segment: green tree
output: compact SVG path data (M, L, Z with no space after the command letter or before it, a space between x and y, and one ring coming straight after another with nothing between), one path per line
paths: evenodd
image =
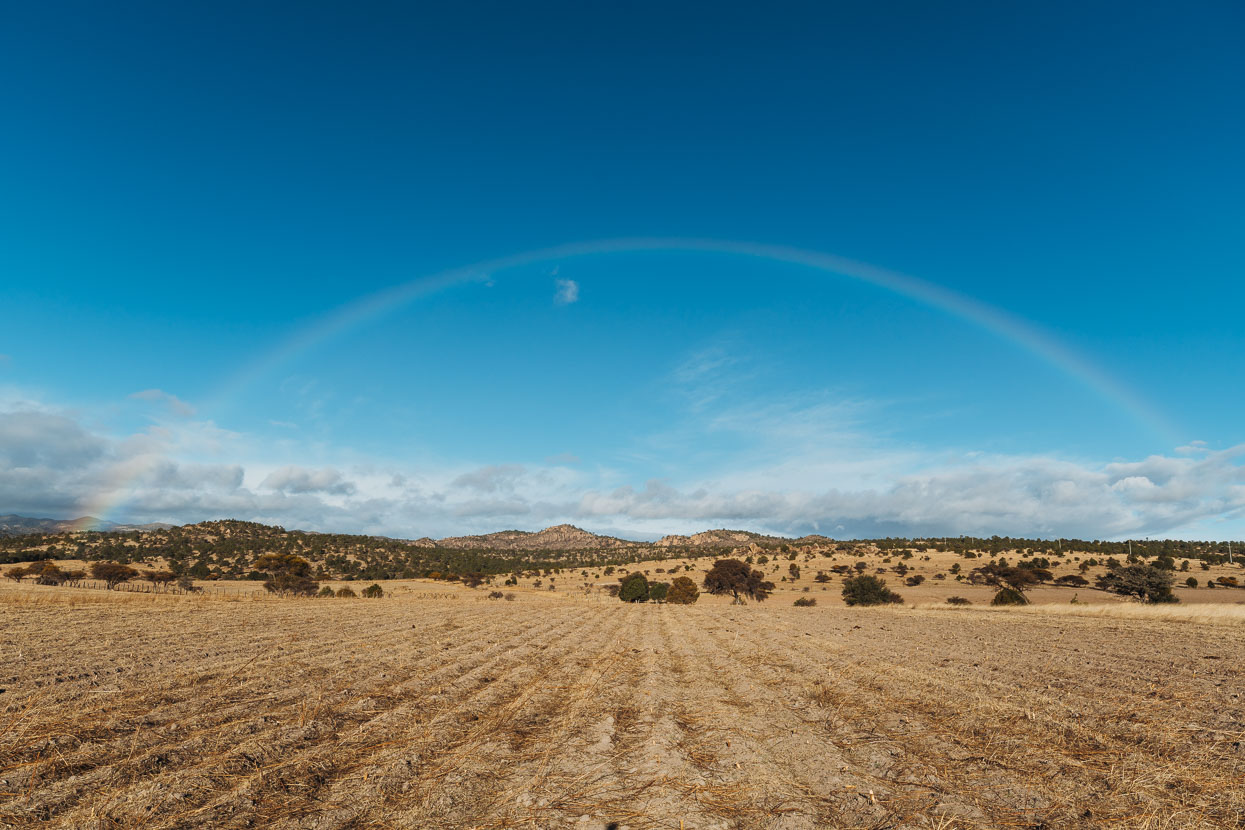
M643 573L635 572L623 578L620 582L618 597L622 602L644 602L649 599L650 587L647 579Z
M1148 603L1169 603L1178 601L1172 591L1173 577L1170 571L1143 564L1134 564L1111 567L1105 575L1099 577L1096 584L1098 588L1126 596L1134 596Z
M871 575L863 574L858 576L845 579L842 591L843 599L848 606L869 606L903 602L902 597L887 587L885 580Z
M668 583L660 582L655 582L650 584L649 589L649 600L655 602L663 602L667 601L668 594L670 586Z

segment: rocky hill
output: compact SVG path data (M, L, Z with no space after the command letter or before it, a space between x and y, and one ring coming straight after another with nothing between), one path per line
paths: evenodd
M568 524L562 524L534 532L509 530L474 536L448 537L435 542L438 547L454 549L529 550L595 550L642 547L647 544L596 534Z
M721 529L705 531L688 536L682 535L666 535L653 544L658 547L713 547L717 548L743 546L753 544L783 544L792 540L745 531Z

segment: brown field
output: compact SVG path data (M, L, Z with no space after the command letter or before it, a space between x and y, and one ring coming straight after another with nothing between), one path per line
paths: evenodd
M694 828L1241 827L1245 820L1245 643L1239 606L1159 613L1135 606L1052 606L1007 612L982 609L791 607L789 601L747 605L642 606L523 590L515 602L483 600L483 592L455 589L448 600L409 584L386 600L246 600L9 587L0 596L4 665L0 674L0 826L88 828L261 827L290 828Z

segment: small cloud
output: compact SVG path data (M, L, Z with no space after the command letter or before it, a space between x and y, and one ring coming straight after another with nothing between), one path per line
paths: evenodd
M147 401L164 402L174 414L186 417L193 416L196 411L194 407L172 394L159 389L148 389L134 393L128 396L132 399Z
M545 463L553 465L574 465L580 463L581 459L572 453L566 452L550 456L545 458Z
M555 304L560 305L568 305L577 302L579 298L579 286L576 281L568 279L555 279L557 289L554 300Z

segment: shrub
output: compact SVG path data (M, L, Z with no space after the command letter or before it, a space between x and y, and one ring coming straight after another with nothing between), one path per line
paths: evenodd
M1087 579L1082 576L1075 574L1069 574L1056 578L1055 583L1060 586L1077 587L1083 587L1089 584Z
M618 597L622 602L643 602L649 599L649 584L647 579L640 571L629 575L619 582Z
M374 583L363 590L362 594L364 598L382 598L384 595L384 590L379 584Z
M744 562L734 559L722 559L716 561L704 579L703 586L709 593L717 595L732 594L734 604L742 604L744 596L763 602L775 588L774 584L765 580L762 572L751 568Z
M331 598L335 596L333 589L329 585L324 585L317 594L318 597L324 597Z
M489 599L502 599L504 595L501 591L494 590L489 593L488 596Z
M255 562L255 569L270 574L263 585L267 591L281 595L293 595L310 596L315 594L319 584L310 574L310 563L301 557L286 553L269 553L258 557Z
M1128 596L1134 596L1148 603L1165 603L1178 601L1172 592L1174 579L1170 571L1143 564L1123 565L1116 565L1109 568L1108 572L1097 579L1097 588Z
M802 597L794 601L793 605L797 607L811 607L816 605L816 598Z
M916 575L909 577L905 581L906 586L914 587L920 585L925 581L925 577L921 575Z
M357 598L357 594L349 587L343 587L336 592L336 596L339 598Z
M951 596L946 599L947 604L956 605L970 605L971 601L966 598L959 596Z
M1218 583L1222 586L1235 588L1240 586L1237 578L1229 576L1222 576L1218 578Z
M667 600L670 584L661 582L650 583L649 592L649 600L656 602L663 602Z
M686 576L675 577L670 586L666 599L666 603L689 605L695 603L699 597L699 590L694 581Z
M861 575L854 577L845 578L841 595L848 606L869 606L903 602L902 596L887 588L885 580L871 575Z
M1188 577L1185 582L1186 586L1190 588L1197 588L1199 584L1197 578L1193 577Z
M996 593L991 602L991 606L1001 606L1026 605L1030 603L1023 592L1015 588L1009 586L1001 589Z
M507 592L503 598L507 601L516 601L516 595L512 592Z
M830 581L831 577L823 571L819 571L814 578L816 582L821 583L825 583Z

